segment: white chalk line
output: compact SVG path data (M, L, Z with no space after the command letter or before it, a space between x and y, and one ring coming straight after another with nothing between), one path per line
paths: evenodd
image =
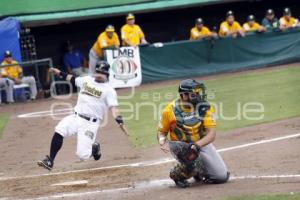
M75 181L71 181L63 182L52 184L50 185L54 187L59 186L76 186L80 185L84 186L82 185L87 185L88 183L88 181L86 180L79 180Z
M135 183L134 186L119 188L114 189L98 190L85 192L71 193L64 193L53 195L34 198L22 199L23 200L42 200L55 199L71 197L78 197L82 196L109 193L117 193L119 192L133 190L146 189L162 187L166 187L175 186L174 182L170 179L156 179L158 180L143 181ZM300 180L300 174L294 174L278 175L274 174L276 175L255 175L235 176L231 177L229 181L235 180L256 179L295 179L299 178ZM12 198L0 198L0 200L9 200Z
M32 118L41 117L50 116L65 115L73 113L73 108L67 108L63 109L47 110L44 111L34 112L29 113L21 114L16 117L20 118Z
M10 180L13 179L17 179L32 178L48 176L63 175L73 173L98 171L99 170L114 169L128 167L144 167L158 165L172 162L176 161L172 158L165 158L161 159L155 160L135 163L110 166L95 168L88 169L74 170L62 172L51 173L35 175L29 175L13 177L0 177L0 181ZM284 140L293 138L300 137L300 133L296 133L296 134L287 135L287 136L278 137L271 139L263 140L259 141L231 147L219 149L218 152L225 152L248 147L254 146L256 145L269 143Z

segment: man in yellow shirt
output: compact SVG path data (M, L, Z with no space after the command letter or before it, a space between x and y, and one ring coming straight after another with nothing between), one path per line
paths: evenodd
M122 44L124 46L137 46L140 44L147 44L147 42L145 38L145 36L140 26L135 24L135 17L133 14L129 13L126 18L126 24L122 26L121 30Z
M223 37L230 36L235 38L236 37L239 35L243 37L245 36L244 30L243 29L240 24L236 21L235 20L234 13L232 11L228 11L226 15L226 21L222 22L220 26L219 35L221 37Z
M253 31L261 32L265 32L266 30L265 28L255 21L255 16L253 15L249 15L247 19L247 22L243 24L243 29L244 27L245 32L255 32Z
M31 100L34 100L36 98L37 92L37 88L35 78L32 76L24 76L22 75L23 71L21 67L19 66L17 61L13 60L11 52L7 50L4 55L4 61L0 64L3 66L7 65L11 65L12 66L7 66L2 68L1 72L1 76L4 77L8 78L14 82L14 84L18 84L25 83L29 85L30 91L30 96Z
M169 133L170 147L173 141L180 141L189 144L191 149L197 151L197 155L190 163L181 161L170 171L170 178L174 180L175 184L179 187L185 188L189 186L187 179L194 177L196 181L203 181L209 183L225 183L229 178L229 173L222 159L215 149L212 143L215 139L216 135L215 129L216 125L214 110L212 106L206 101L205 85L201 82L190 79L187 79L180 82L179 89L180 98L170 103L164 108L158 127L157 139L161 149L166 153L168 150L167 143Z
M283 17L281 17L279 21L280 25L280 30L286 30L291 28L300 27L300 25L299 20L293 17L292 16L291 10L289 8L285 8L283 11Z
M92 47L89 54L89 74L94 74L95 70L95 67L98 61L98 60L103 58L103 50L106 48L119 48L120 44L119 38L117 34L116 35L114 26L110 25L108 25L105 30L105 31L101 33L98 37L96 41Z
M14 85L14 81L13 81L10 79L3 76L2 75L3 72L5 75L5 69L1 67L0 68L0 106L2 101L1 93L1 89L5 90L6 94L6 102L9 103L9 104L14 102L13 95ZM6 57L6 54L5 55Z
M195 23L195 27L193 27L190 31L190 40L195 40L202 39L207 37L216 36L216 34L211 32L206 26L205 27L202 19L203 18L199 18L197 19L196 19Z

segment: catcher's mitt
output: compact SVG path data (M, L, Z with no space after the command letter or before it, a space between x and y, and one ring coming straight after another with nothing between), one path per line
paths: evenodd
M194 160L195 161L199 154L198 150L197 150L191 147L195 146L193 144L179 141L170 141L169 144L170 149L171 153L175 159L182 163L187 164L192 164Z

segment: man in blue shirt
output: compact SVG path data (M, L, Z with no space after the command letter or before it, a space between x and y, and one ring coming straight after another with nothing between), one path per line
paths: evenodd
M262 21L262 26L263 26L268 30L278 29L279 27L279 21L275 16L274 11L272 9L268 9L266 12L265 18Z
M68 41L66 44L66 48L67 52L64 54L63 59L64 65L68 73L72 74L76 76L80 76L84 74L84 66L86 66L86 62L87 63L85 58L81 52L77 50L74 50L74 48L72 44Z

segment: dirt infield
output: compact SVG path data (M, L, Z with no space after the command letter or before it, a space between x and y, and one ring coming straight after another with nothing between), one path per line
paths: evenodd
M58 122L47 116L32 118L17 118L21 114L49 110L51 104L58 100L36 100L38 101L22 104L20 103L1 107L1 112L11 113L11 117L0 140L0 199L58 199L64 197L64 199L151 199L215 199L230 195L265 193L300 192L300 135L287 139L281 137L300 133L300 118L295 118L219 133L215 145L219 149L233 177L228 184L212 185L195 184L189 189L177 189L168 178L169 169L175 164L170 161L171 155L162 153L158 147L144 149L135 149L130 147L126 138L112 120L98 133L98 140L101 141L103 156L100 161L93 161L79 162L75 156L76 144L76 137L69 138L64 141L64 145L56 160L54 170L50 173L36 165L36 161L48 153L54 127ZM89 181L86 185L74 186L52 186L54 183L83 180ZM246 146L235 149L226 149L230 147L235 147L253 142L252 146ZM283 138L277 141L258 142L274 138ZM74 105L76 99L76 95L71 100ZM155 137L155 129L152 136ZM152 83L149 87L153 87Z

